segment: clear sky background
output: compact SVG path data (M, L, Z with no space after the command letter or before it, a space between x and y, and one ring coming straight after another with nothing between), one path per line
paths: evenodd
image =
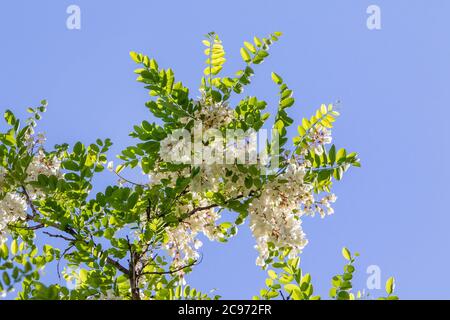
M366 286L366 267L377 264L381 269L383 282L393 274L397 280L397 292L401 298L450 298L450 228L448 179L450 99L450 2L446 0L270 1L119 1L55 0L36 1L6 0L0 2L0 110L8 108L24 115L26 107L36 105L43 97L49 100L49 109L40 128L47 133L49 145L80 140L88 143L99 137L112 139L116 153L132 142L128 135L133 125L145 119L153 119L143 104L148 100L147 92L135 81L134 64L127 55L131 50L143 52L157 59L161 67L172 67L177 77L196 94L204 63L202 36L209 31L216 31L222 38L228 58L224 73L231 74L243 65L238 53L243 41L275 31L284 31L284 37L270 50L271 56L261 65L256 67L256 77L246 93L268 100L271 110L275 110L277 89L270 79L270 71L278 72L294 91L297 104L290 114L297 120L309 115L322 103L341 101L341 115L334 131L334 143L360 153L363 168L351 170L334 189L339 198L335 206L336 214L323 220L317 217L304 219L304 229L310 241L301 258L304 270L312 273L317 293L327 295L332 275L340 272L344 263L340 253L343 245L361 253L355 287L363 290ZM206 242L202 250L205 259L189 278L192 285L206 291L216 287L223 298L250 298L264 286L265 273L258 270L254 263L257 254L249 229L243 226L237 236L226 245ZM66 25L66 9L71 3L81 7L81 30L67 30ZM366 8L373 3L381 7L382 30L368 30ZM111 176L96 180L101 185L111 182ZM48 274L56 281L55 270L47 269Z

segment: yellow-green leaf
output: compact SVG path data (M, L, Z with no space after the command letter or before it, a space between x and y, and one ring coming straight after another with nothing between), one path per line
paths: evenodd
M251 57L247 50L245 48L241 48L240 51L241 56L243 60L247 63L251 61Z
M349 250L345 247L342 250L342 254L345 259L349 261L351 260L351 254Z
M253 44L250 44L252 43L245 41L247 42L244 42L245 47L251 52L254 53L256 53L256 49Z
M130 52L130 57L133 58L131 59L137 63L140 63L142 60L142 56L139 54L133 51Z
M339 163L342 161L344 161L346 158L346 150L343 148L341 149L337 152L336 158L336 162Z
M82 283L87 281L88 277L88 271L84 269L81 269L79 273L79 278Z
M261 47L262 45L261 40L259 38L255 36L253 40L254 40L254 42L257 47Z
M389 295L391 295L393 292L395 288L395 279L392 277L390 277L387 281L385 286L386 292Z
M122 165L118 165L116 168L115 172L118 174L125 168L125 165L121 164Z
M271 75L272 79L275 83L279 85L283 83L283 81L281 77L277 74L274 72L272 72Z
M11 244L11 251L13 255L16 255L18 251L18 244L16 239L14 239Z
M277 276L276 272L272 270L268 270L268 276L272 279L276 279L277 277Z
M294 98L288 98L283 100L282 100L280 104L281 107L283 108L287 108L292 106L295 102Z

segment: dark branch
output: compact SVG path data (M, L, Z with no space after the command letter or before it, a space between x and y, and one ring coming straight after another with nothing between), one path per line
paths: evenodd
M225 205L232 201L238 200L244 198L244 194L243 196L242 194L238 196L227 200L222 204L213 204L206 206L194 208L193 210L188 213L187 213L186 217L189 217L197 213L198 212L211 209L214 208ZM249 194L248 196L250 197L255 193L252 189ZM181 222L183 219L178 220Z
M198 265L201 261L201 260L199 261L194 261L194 262L189 264L172 270L164 271L159 271L145 272L141 272L139 275L139 277L143 275L157 275L174 274L183 270L191 267L195 265Z
M129 270L123 266L117 261L109 257L106 258L107 263L115 267L120 271L128 276L129 274Z
M70 242L74 242L77 240L72 238L71 238L61 235L57 234L53 234L49 232L45 231L42 232L50 237L56 238L60 238Z
M22 186L24 196L25 196L27 204L29 205L34 215L27 215L27 221L33 221L39 223L39 228L42 228L46 226L49 226L59 230L67 233L73 237L73 239L64 236L58 235L52 235L47 232L43 232L50 236L55 237L62 238L68 241L73 242L79 241L87 243L74 229L68 226L65 227L60 224L47 221L42 221L39 216L40 216L39 212L33 203L25 187ZM130 271L119 263L119 262L109 257L106 258L107 263L115 267L124 274L128 276L130 275Z

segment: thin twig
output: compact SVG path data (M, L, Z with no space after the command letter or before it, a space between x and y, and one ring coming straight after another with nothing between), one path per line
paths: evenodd
M136 186L147 187L149 186L146 184L142 184L134 182L122 176L117 172L114 169L114 173L121 179L124 180L124 181Z
M74 244L72 244L64 250L60 258L59 260L58 258L57 267L57 272L59 280L61 280L60 265L61 259L64 258L68 251L72 248L73 248Z
M201 259L199 260L197 260L192 263L189 264L172 270L164 271L159 271L145 272L141 272L139 275L139 277L143 275L156 275L173 274L183 270L191 267L200 263L201 263Z
M27 215L27 220L34 221L39 223L44 224L59 230L68 233L75 239L71 239L65 236L65 240L73 242L75 241L86 242L74 229L68 226L63 226L59 224L48 221L42 222L40 218L39 219L40 214L36 207L35 207L24 186L22 186L23 192L25 196L27 204L29 205L34 215ZM129 270L123 266L117 261L109 257L106 258L107 263L115 267L120 271L129 277Z
M56 238L60 238L63 239L67 241L74 242L77 240L72 238L71 238L61 235L57 234L53 234L49 232L45 231L42 232L50 237Z

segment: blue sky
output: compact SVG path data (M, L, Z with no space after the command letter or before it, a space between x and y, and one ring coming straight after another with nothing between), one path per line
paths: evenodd
M352 171L334 188L338 198L335 215L325 219L313 218L304 220L304 228L310 241L301 258L304 270L312 273L317 292L326 295L332 275L341 271L343 263L340 252L343 245L361 253L355 287L365 289L368 265L378 265L381 269L383 282L393 274L397 280L397 291L401 298L450 298L450 251L450 218L447 204L449 171L446 162L450 155L447 137L449 137L450 65L449 18L450 2L444 0L276 1L142 1L132 0L124 2L76 0L70 1L8 1L0 3L0 110L10 108L20 114L45 97L49 102L49 110L40 128L47 133L49 146L59 142L92 141L98 137L110 137L115 144L113 152L117 152L132 141L128 136L133 124L152 117L144 106L148 94L135 80L133 63L128 56L129 51L141 51L157 59L160 66L173 68L177 77L196 94L204 63L202 36L209 31L216 31L222 38L228 58L224 72L230 74L242 66L238 51L243 41L275 31L284 31L283 39L272 48L270 58L256 69L256 77L247 92L268 101L271 109L275 109L277 89L270 80L270 71L277 71L294 91L297 103L291 114L296 121L309 114L322 103L341 101L341 116L334 131L334 143L359 152L363 167ZM202 263L190 277L191 284L205 291L215 287L224 298L249 298L264 286L265 273L257 271L254 261L257 255L250 232L244 227L229 244L204 243ZM66 9L71 3L81 7L81 30L67 30L66 25ZM382 30L368 30L366 8L374 3L381 8ZM101 185L109 182L107 177L96 181Z

